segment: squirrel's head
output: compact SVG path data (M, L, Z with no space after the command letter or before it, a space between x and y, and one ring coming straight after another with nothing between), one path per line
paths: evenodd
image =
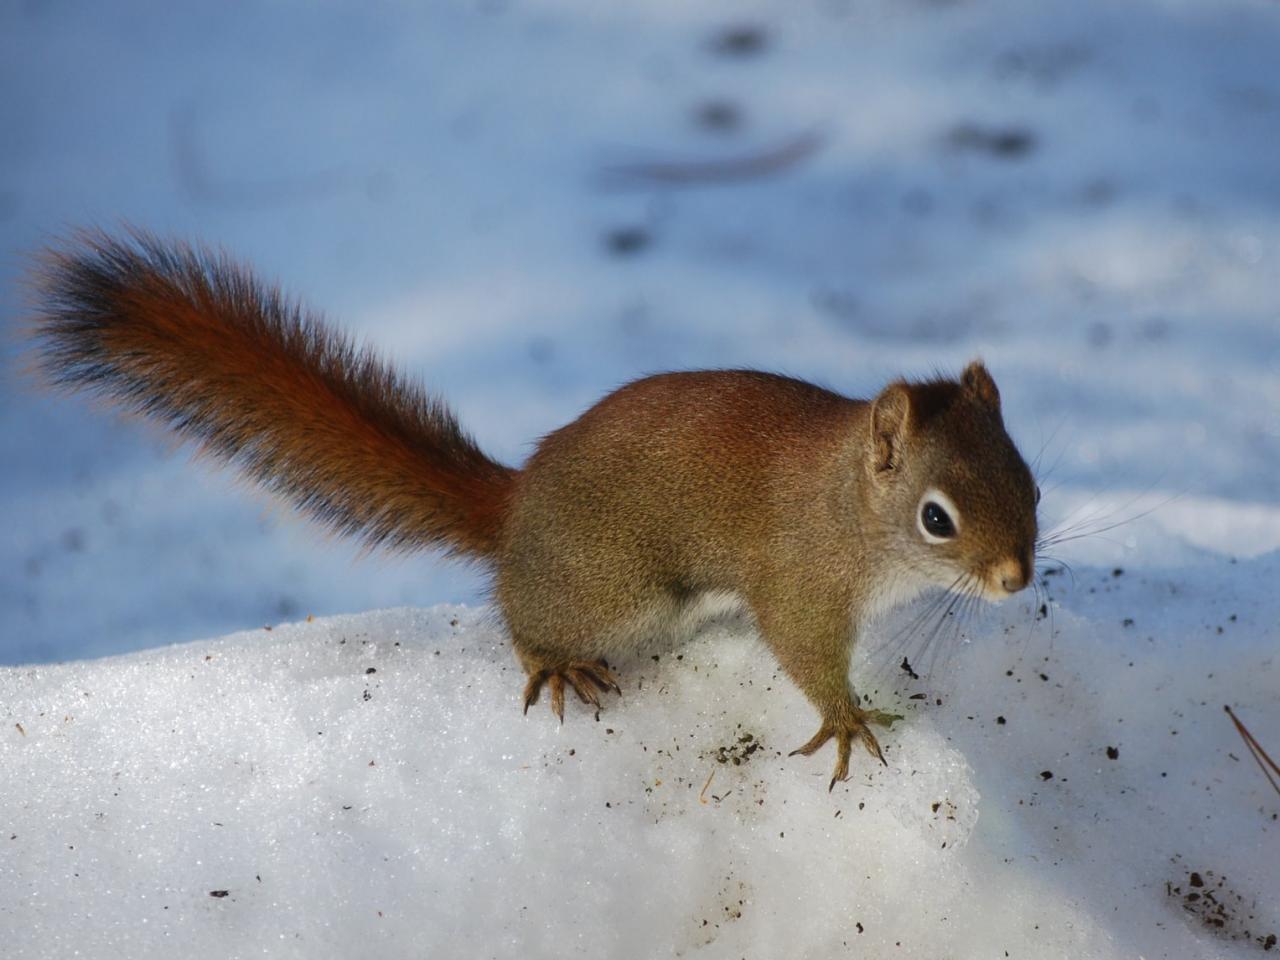
M871 404L868 466L873 513L884 536L892 539L893 555L908 565L913 573L938 586L974 592L997 601L1029 585L1033 577L1039 491L1033 475L1004 428L998 388L984 365L976 361L967 366L958 381L895 382L883 390Z

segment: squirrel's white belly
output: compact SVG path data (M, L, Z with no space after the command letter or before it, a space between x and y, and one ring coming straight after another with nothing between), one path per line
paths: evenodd
M674 628L676 633L690 634L705 622L718 618L737 616L746 610L746 600L735 591L720 590L702 592L681 607Z
M680 645L691 638L700 626L714 619L735 616L747 610L745 599L738 592L723 590L701 592L683 601L671 600L654 604L630 622L620 624L607 640L605 646L615 651L629 651L636 653Z

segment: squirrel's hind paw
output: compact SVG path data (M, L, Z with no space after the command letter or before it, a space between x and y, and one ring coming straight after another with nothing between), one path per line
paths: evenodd
M537 704L544 684L550 689L552 710L563 724L565 685L569 686L583 703L591 705L598 711L601 707L598 693L612 690L621 695L621 688L604 660L592 661L576 661L556 667L538 670L530 674L523 695L525 714L532 705Z

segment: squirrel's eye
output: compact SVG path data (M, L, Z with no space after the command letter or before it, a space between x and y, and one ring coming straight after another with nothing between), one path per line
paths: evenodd
M935 502L929 501L922 506L921 519L925 531L932 536L942 539L948 539L954 537L956 533L955 526L950 516L945 509Z
M1035 504L1038 505L1041 499L1041 488L1037 485L1035 489Z

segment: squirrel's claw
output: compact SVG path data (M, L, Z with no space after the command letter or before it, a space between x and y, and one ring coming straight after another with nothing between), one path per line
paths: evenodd
M548 683L551 693L551 708L562 725L564 720L564 676L556 671L549 676Z
M829 793L833 791L836 782L842 782L848 779L851 745L851 735L845 731L841 731L837 736L837 762L828 789Z
M790 752L787 756L803 755L807 756L813 754L836 734L833 728L824 723L817 733L804 745Z
M601 707L599 698L590 678L582 670L575 668L571 668L565 672L568 681L581 702L592 706L598 711Z
M903 715L889 713L885 711L875 710L869 710L865 711L860 711L860 718L865 723L873 723L890 728L894 722L904 719Z
M600 659L591 664L591 670L584 671L591 680L604 692L612 690L620 696L622 695L622 690L617 680L610 670L607 663L604 659Z
M859 732L863 745L871 755L879 759L881 763L887 767L888 765L886 760L875 736L870 730L869 727L863 726Z
M542 687L549 675L549 671L541 670L529 674L523 695L523 712L527 715L529 708L538 702Z

